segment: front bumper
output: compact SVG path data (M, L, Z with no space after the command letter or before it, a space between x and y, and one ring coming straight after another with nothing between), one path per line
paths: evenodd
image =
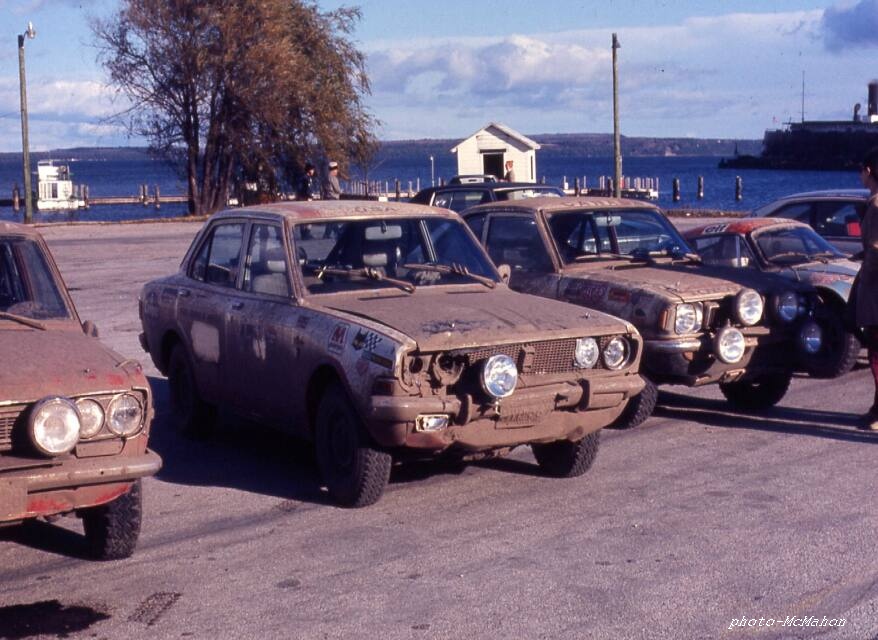
M470 395L414 397L406 396L374 396L365 422L374 439L382 446L438 451L454 446L467 451L487 450L533 442L544 442L567 439L576 440L611 423L621 412L628 399L642 391L644 383L638 374L629 373L619 376L537 386L520 388L511 396L495 404L481 402ZM415 430L418 415L449 415L450 425L443 430L426 432Z
M44 464L30 464L15 468L0 470L0 523L57 514L107 503L128 491L132 481L155 474L161 467L161 458L155 453L147 449L142 455L86 458L47 459Z

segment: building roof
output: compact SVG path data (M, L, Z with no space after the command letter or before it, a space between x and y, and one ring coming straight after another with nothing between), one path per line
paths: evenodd
M451 149L451 153L456 153L460 145L463 142L474 137L483 131L493 128L510 137L535 150L542 148L540 144L509 127L500 123L492 122L487 125L466 138Z

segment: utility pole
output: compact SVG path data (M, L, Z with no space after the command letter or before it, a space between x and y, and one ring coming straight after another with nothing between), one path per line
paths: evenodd
M620 131L619 119L618 72L617 50L620 48L616 33L612 33L612 63L613 85L613 115L614 137L614 191L613 195L616 197L621 197L621 189L622 165Z
M32 39L37 35L33 26L29 21L26 33L18 35L18 49L20 80L20 100L22 131L22 138L24 185L25 212L24 223L32 223L33 210L29 150L28 127L27 98L26 94L25 63L24 49L25 37Z

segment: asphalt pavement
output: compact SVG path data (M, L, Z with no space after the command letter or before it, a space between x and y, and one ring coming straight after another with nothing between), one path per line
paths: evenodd
M144 482L145 514L139 547L130 560L102 563L86 559L79 520L68 518L0 530L0 638L380 638L385 639L512 638L875 638L878 634L878 560L872 547L878 528L874 476L878 435L856 430L856 419L872 402L871 375L862 365L838 381L797 378L779 406L755 416L731 411L716 388L663 387L656 414L632 432L604 431L596 464L584 477L565 481L541 477L527 447L502 460L464 465L438 461L395 467L387 493L376 506L358 510L338 509L326 498L308 445L226 416L207 440L184 440L168 428L167 385L138 346L137 294L143 282L174 271L200 224L174 222L136 225L54 226L43 229L83 318L95 320L105 342L125 355L142 359L153 383L157 413L151 443L164 459L162 472Z

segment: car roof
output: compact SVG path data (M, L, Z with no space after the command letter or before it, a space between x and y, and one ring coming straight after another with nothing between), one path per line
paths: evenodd
M794 226L810 228L809 225L794 220L782 218L761 217L759 218L747 218L724 222L715 222L686 230L682 235L688 239L704 235L721 234L747 234L757 229L772 226Z
M784 201L796 199L817 198L843 197L868 199L870 193L868 189L862 188L843 188L839 189L832 189L803 192L787 195L777 199L774 202Z
M317 221L333 218L357 218L409 216L457 217L453 212L441 208L403 202L382 202L366 200L323 200L321 201L290 201L255 205L241 208L228 209L215 214L215 218L268 215L285 218L293 222L308 221Z
M556 213L576 209L604 210L609 209L639 209L661 211L658 207L650 203L639 200L631 199L590 196L567 196L563 197L551 196L538 196L521 200L504 201L484 204L475 206L466 210L466 216L481 212L487 209L495 210L499 209L510 210L542 210L547 213Z
M451 191L462 191L483 190L498 191L518 189L536 189L560 191L560 188L556 186L525 182L507 182L500 181L496 182L483 182L461 183L448 184L425 188L418 192L415 197L427 193L435 193Z
M23 235L33 237L38 237L41 235L34 228L28 225L12 222L6 222L0 221L0 234L10 234Z

